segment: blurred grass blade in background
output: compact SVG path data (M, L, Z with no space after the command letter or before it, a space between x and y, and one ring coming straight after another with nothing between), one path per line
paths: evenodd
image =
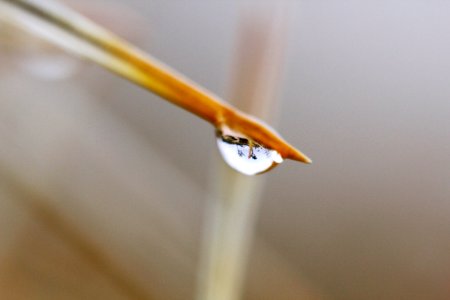
M103 66L140 85L209 122L219 130L228 128L248 139L249 146L251 151L254 145L260 145L276 151L284 159L291 159L310 164L310 159L283 139L272 129L260 121L246 114L235 109L168 68L153 58L143 53L111 33L90 21L74 11L54 1L42 0L0 0L0 16L6 20L25 28L41 36L71 52L94 61ZM281 161L277 158L274 162Z
M209 206L205 216L203 253L201 257L197 295L196 300L236 300L242 298L244 284L246 277L247 262L253 240L254 232L261 196L264 191L266 177L254 177L244 176L232 170L219 161L216 165L216 175L212 176L211 191L208 201ZM274 119L278 102L276 94L280 77L281 62L284 50L284 35L286 27L286 12L283 6L275 5L262 5L263 9L256 10L252 9L242 16L239 32L239 37L230 89L230 93L235 102L236 106L265 120ZM249 173L256 166L243 163Z

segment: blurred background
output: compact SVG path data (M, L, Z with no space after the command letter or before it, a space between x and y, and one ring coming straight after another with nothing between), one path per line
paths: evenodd
M315 164L307 166L289 161L264 176L266 181L246 278L244 299L450 299L450 40L450 1L303 1L281 2L123 0L95 1L64 1L73 7L220 96L228 100L243 19L262 6L280 4L289 12L284 44L283 68L277 77L279 88L277 129L290 142L311 157ZM13 27L0 23L0 299L193 299L204 211L210 183L216 179L211 167L216 151L213 130L207 123L91 63L73 57Z

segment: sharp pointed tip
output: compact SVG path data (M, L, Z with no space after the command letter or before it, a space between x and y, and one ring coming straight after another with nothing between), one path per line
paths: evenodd
M304 156L300 159L296 159L296 160L306 164L311 164L314 162L308 157Z
M303 162L306 164L312 164L313 162L310 158L306 157L306 160Z
M301 162L307 164L312 164L312 160L304 154L296 149L295 150L291 152L289 156L287 158Z

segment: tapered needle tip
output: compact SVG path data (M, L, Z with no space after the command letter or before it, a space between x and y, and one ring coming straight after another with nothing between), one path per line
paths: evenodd
M312 164L312 160L304 154L298 150L294 148L293 148L287 157L287 158L305 163L306 164Z

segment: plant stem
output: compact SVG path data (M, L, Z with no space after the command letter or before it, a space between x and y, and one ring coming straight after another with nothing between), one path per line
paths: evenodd
M259 202L264 182L264 177L249 177L238 173L227 166L223 162L218 161L217 175L213 177L213 191L209 201L209 206L206 217L203 255L200 267L197 300L236 300L241 297L248 254L252 239ZM280 54L282 45L280 38L280 31L285 28L280 26L280 16L275 15L271 12L268 19L255 15L246 16L240 40L235 78L232 98L239 100L239 106L263 118L269 118L269 112L273 113L276 98L274 94L279 73Z
M275 150L285 159L291 159L306 163L312 163L309 158L287 142L271 128L260 121L232 107L214 95L173 71L154 58L144 53L71 9L51 0L0 0L0 16L14 24L24 28L75 54L91 60L151 91L174 104L187 110L217 127L224 125L245 135L268 148Z
M213 195L207 211L207 220L205 229L204 254L200 275L197 300L230 300L239 299L241 292L246 267L247 255L253 233L253 225L257 210L260 187L260 178L250 177L237 173L223 163L219 163L217 183L213 189Z

